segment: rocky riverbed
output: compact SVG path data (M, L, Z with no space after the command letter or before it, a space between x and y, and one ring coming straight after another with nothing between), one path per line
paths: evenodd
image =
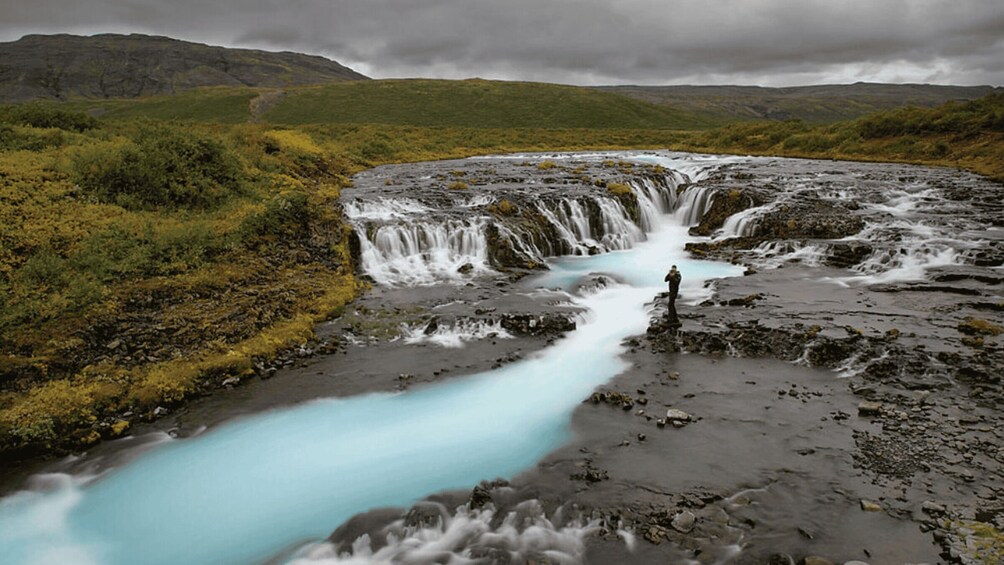
M685 291L676 308L680 325L667 323L664 296L651 296L649 331L626 340L629 369L582 400L572 419L573 439L530 470L507 480L487 480L471 491L441 493L409 509L378 509L341 524L328 541L296 552L301 562L446 562L459 556L482 563L873 563L997 563L1004 545L1002 394L1004 302L1003 188L962 172L906 166L757 158L728 160L692 190L690 177L644 162L644 155L533 155L381 167L358 176L345 196L346 213L356 226L356 259L374 287L318 333L321 341L258 371L260 375L133 430L133 435L45 469L77 475L102 473L137 456L137 439L155 442L190 436L236 418L321 397L408 390L529 359L576 328L585 314L570 295L615 281L618 273L602 272L562 286L560 268L539 278L550 255L597 255L639 244L655 213L684 208L693 233L706 238L687 247L694 256L741 264L747 275L713 281L707 289ZM32 468L20 470L5 482L14 489Z
M575 440L514 481L485 483L472 492L435 497L435 524L420 524L429 506L362 516L333 534L331 542L345 552L366 531L374 541L392 531L405 538L432 527L447 533L479 517L487 531L502 532L516 518L523 520L503 542L478 534L439 548L502 563L514 552L547 560L547 552L524 539L531 528L545 528L571 558L588 562L773 563L996 563L1001 559L1004 485L1001 378L1004 362L999 333L1004 305L1001 188L964 173L904 166L782 160L755 160L725 167L704 182L714 194L693 231L710 239L688 247L694 254L744 264L747 275L715 281L713 298L679 306L680 328L666 322L663 296L654 298L649 333L629 340L632 368L588 398L574 416ZM494 506L490 518L471 509Z

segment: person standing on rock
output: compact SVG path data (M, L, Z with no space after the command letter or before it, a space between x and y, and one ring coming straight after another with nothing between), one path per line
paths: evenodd
M677 269L677 265L673 265L664 279L664 281L669 283L669 305L675 305L675 301L678 295L682 277L681 273Z

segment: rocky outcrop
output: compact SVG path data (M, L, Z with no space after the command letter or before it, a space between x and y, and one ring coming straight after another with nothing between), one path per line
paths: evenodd
M721 228L728 217L753 207L758 206L764 203L764 199L758 192L736 188L723 189L716 192L711 205L702 218L699 224L691 228L690 232L695 235L706 236L712 235L715 231Z
M0 44L0 101L19 101L43 98L49 99L134 97L167 94L200 87L223 86L284 87L347 80L360 80L368 78L327 58L288 52L276 52L218 47L155 36L106 34L83 36L61 34L57 35L28 35L17 41Z

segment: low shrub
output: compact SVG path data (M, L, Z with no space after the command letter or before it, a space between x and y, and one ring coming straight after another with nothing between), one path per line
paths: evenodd
M241 165L236 156L219 141L211 137L166 126L152 126L141 129L135 140L123 140L91 146L79 152L74 159L72 166L75 180L83 189L104 202L118 205L128 209L178 208L201 209L213 208L244 191L245 181Z
M38 128L55 128L72 131L81 132L99 127L99 122L94 118L86 113L68 110L50 104L36 103L11 105L0 108L0 121L15 124L23 125Z

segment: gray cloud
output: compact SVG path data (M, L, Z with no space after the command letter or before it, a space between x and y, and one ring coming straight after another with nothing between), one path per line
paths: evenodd
M151 33L220 45L299 51L328 56L374 77L498 78L588 84L693 84L734 83L776 85L827 82L880 81L1002 85L1004 77L1004 5L998 0L798 0L617 0L173 0L0 0L0 40L13 40L27 33L95 33L108 31Z

